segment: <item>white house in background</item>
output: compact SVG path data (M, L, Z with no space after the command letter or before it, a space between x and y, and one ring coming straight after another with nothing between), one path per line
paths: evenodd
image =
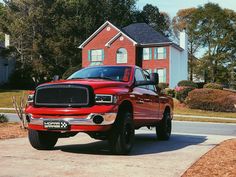
M172 88L173 88L177 85L179 81L188 79L188 37L185 31L181 31L183 32L180 32L180 46L183 50L181 52L175 48L171 46L170 49L170 65L169 63L170 69L170 80L169 87Z
M5 35L5 42L3 43L0 42L0 85L6 83L8 80L10 76L10 75L14 69L15 63L14 59L10 58L5 58L2 56L1 55L1 51L8 47L9 47L10 43L10 39L9 35Z

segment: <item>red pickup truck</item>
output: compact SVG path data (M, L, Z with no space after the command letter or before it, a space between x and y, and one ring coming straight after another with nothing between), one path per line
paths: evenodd
M34 148L39 150L46 149L52 149L55 145L58 139L73 136L80 132L84 132L96 139L108 140L113 154L128 154L132 148L134 140L135 129L145 126L149 127L156 127L156 134L158 139L163 140L168 140L171 133L171 125L173 114L173 100L169 97L158 92L155 86L158 82L158 74L154 73L150 74L144 70L136 66L95 66L82 69L74 73L67 80L55 80L51 82L40 85L28 97L28 105L25 110L29 131L28 135L30 143Z

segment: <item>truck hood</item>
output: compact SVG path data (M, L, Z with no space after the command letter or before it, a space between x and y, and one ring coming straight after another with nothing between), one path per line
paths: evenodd
M39 85L41 86L45 85L62 84L78 84L87 85L91 86L94 90L102 88L111 87L127 87L129 84L129 82L123 82L113 81L101 79L78 79L74 80L61 80L54 82L50 82Z

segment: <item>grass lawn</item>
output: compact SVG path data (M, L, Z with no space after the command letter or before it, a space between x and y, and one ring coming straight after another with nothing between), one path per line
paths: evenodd
M26 96L27 91L23 90L4 90L0 89L0 108L13 108L12 100L12 96L16 96L16 100L17 98L19 101L20 96L24 95L23 94L24 92ZM6 111L0 110L1 112L5 112ZM7 112L11 112L13 111L9 111Z

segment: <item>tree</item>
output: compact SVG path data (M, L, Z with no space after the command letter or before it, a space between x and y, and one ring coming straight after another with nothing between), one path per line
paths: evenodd
M198 8L195 14L196 22L197 26L196 27L198 31L199 36L201 36L202 46L207 49L206 53L204 55L205 67L209 69L209 75L210 81L214 82L219 81L217 82L222 82L221 75L222 75L221 68L225 68L227 64L232 58L232 56L235 56L235 49L236 31L235 29L236 21L232 19L228 10L222 9L218 4L208 3ZM227 81L226 79L222 81Z
M77 47L94 32L100 26L107 20L108 20L115 24L116 26L121 27L128 25L134 22L139 22L143 18L150 24L153 24L155 28L160 30L164 33L168 28L165 21L169 19L167 15L159 13L158 7L153 7L157 16L152 16L148 9L152 9L152 7L148 6L144 9L142 18L141 17L141 12L136 9L136 0L56 0L4 0L5 4L3 7L3 15L1 15L1 10L2 6L0 6L0 31L11 35L11 44L14 49L14 53L17 58L15 80L23 80L28 83L34 82L34 85L50 80L54 74L62 75L68 69L81 64L81 52ZM158 16L158 20L154 18Z
M174 17L172 21L173 31L176 37L178 38L180 32L184 30L185 30L188 36L188 53L189 55L188 59L189 67L189 77L191 81L193 80L194 70L196 68L196 64L200 62L196 61L197 59L195 56L196 52L198 51L201 46L200 44L201 38L198 34L198 32L196 26L196 22L194 14L196 13L197 9L195 8L189 8L187 9L182 9L178 11L176 16Z
M168 36L170 33L170 18L167 13L162 12L159 12L159 10L157 6L154 6L150 4L146 4L143 8L140 15L138 16L138 20L146 23L153 27L154 29L161 32L165 35Z

